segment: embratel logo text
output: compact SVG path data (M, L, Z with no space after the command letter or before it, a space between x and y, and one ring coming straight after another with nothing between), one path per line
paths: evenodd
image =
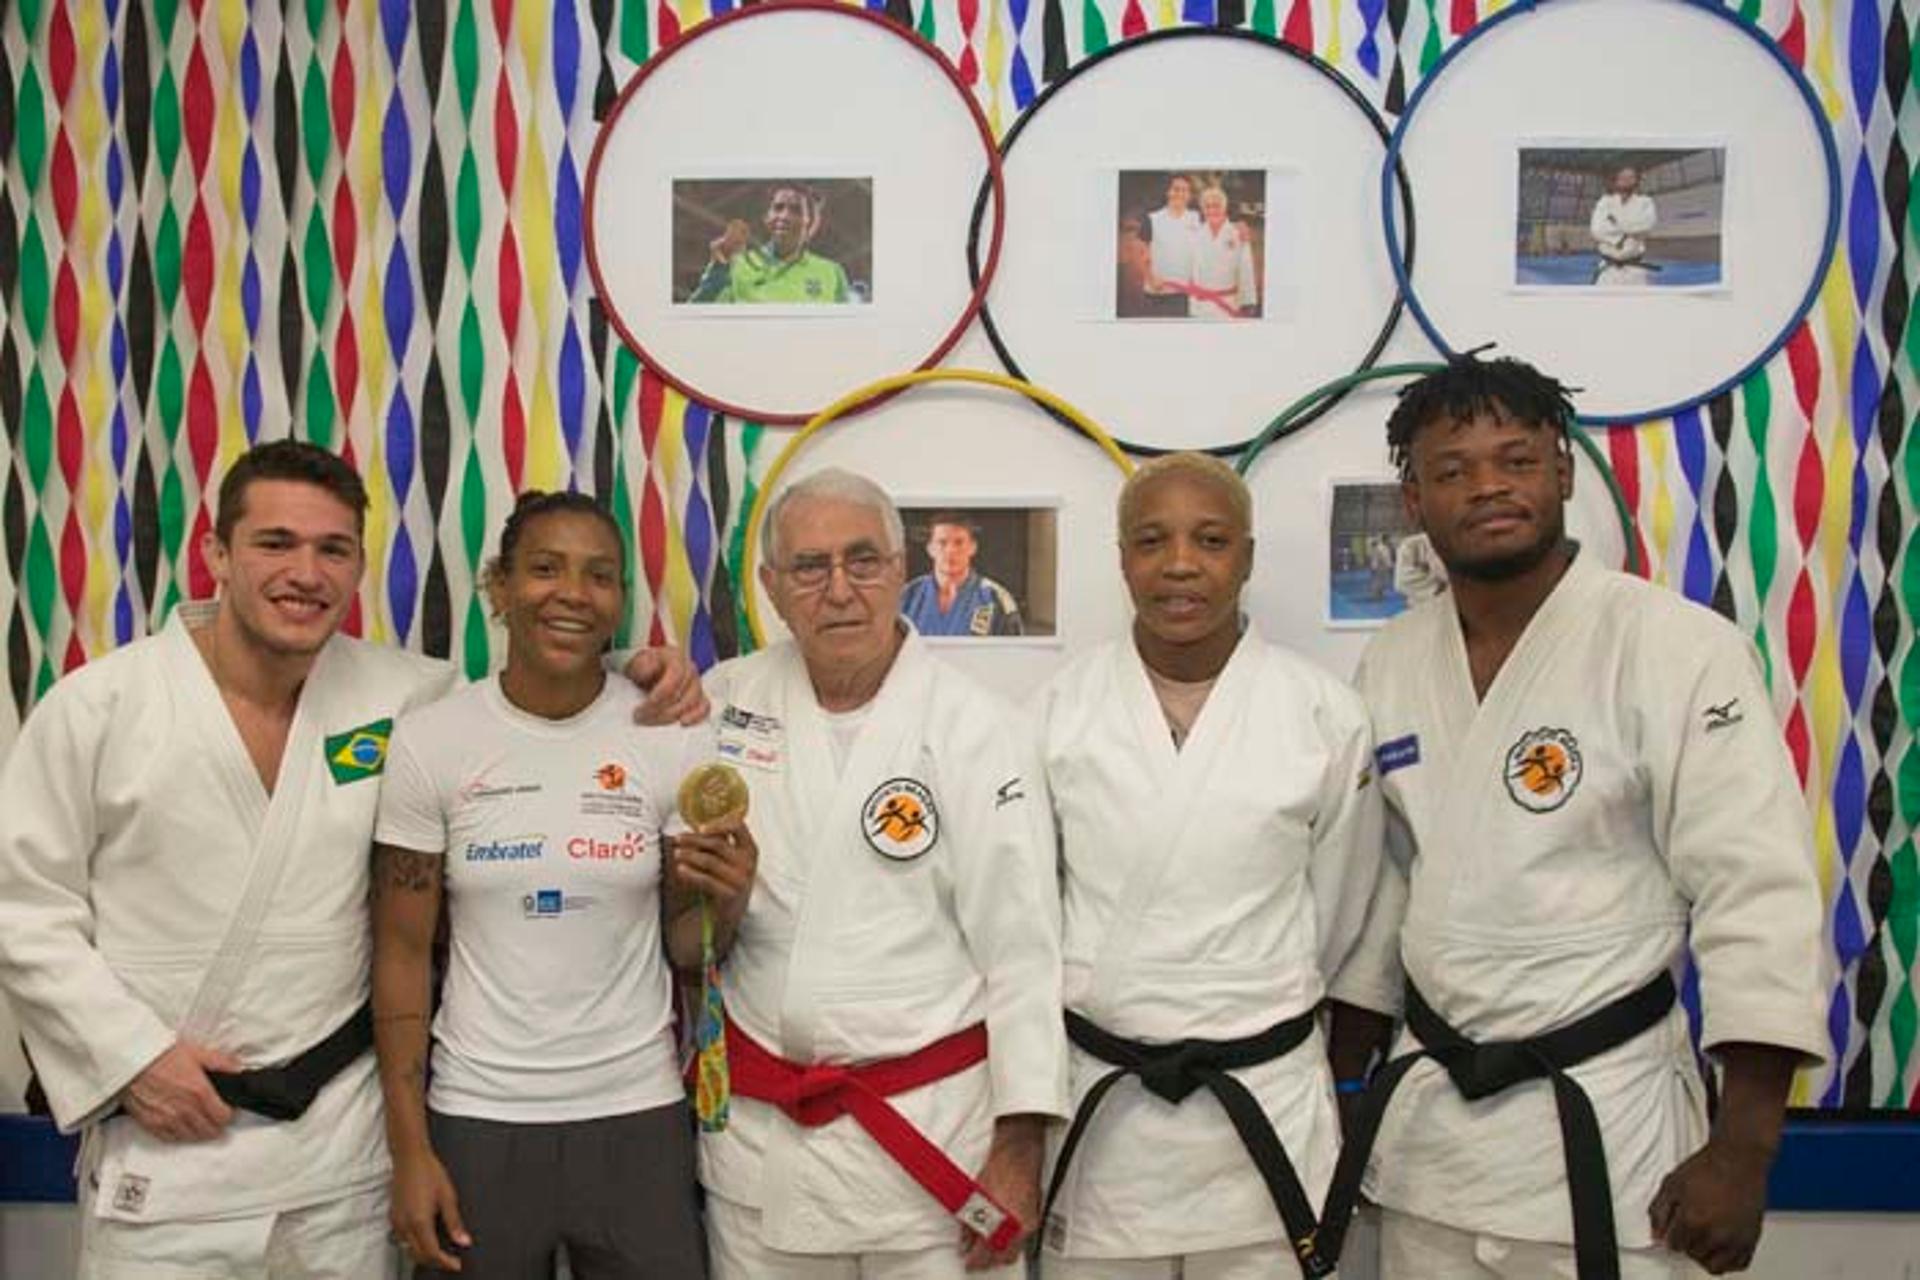
M537 860L543 856L544 840L540 838L507 838L509 839L470 843L466 846L464 857L466 862L526 861Z

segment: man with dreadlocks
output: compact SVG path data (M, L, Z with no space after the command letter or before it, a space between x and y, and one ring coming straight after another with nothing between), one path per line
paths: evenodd
M1666 1278L1744 1269L1758 1240L1766 1183L1794 1068L1822 1058L1819 897L1805 811L1755 654L1733 625L1671 592L1603 567L1565 536L1564 507L1574 484L1565 388L1519 361L1466 356L1408 388L1387 425L1407 504L1445 566L1452 589L1395 619L1367 649L1357 679L1372 716L1390 852L1361 951L1335 981L1334 1065L1345 1089L1355 1090L1394 1013L1405 1012L1395 1051L1353 1110L1319 1245L1334 1254L1361 1183L1381 1207L1383 1280L1489 1277ZM1689 945L1699 974L1703 1046L1720 1066L1720 1107L1709 1130L1702 1082L1672 977Z

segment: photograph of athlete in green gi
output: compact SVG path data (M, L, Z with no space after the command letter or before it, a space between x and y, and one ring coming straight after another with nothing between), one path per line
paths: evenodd
M872 302L872 179L774 177L742 179L675 179L673 186L673 297L677 304L782 304L808 307L862 305Z

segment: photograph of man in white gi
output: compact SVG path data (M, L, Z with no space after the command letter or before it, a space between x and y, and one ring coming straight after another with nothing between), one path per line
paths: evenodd
M1650 1280L1743 1270L1754 1252L1793 1070L1822 1059L1821 909L1807 814L1755 651L1732 623L1666 589L1607 568L1565 536L1564 510L1574 483L1565 388L1520 361L1464 357L1406 389L1387 427L1408 504L1446 569L1451 590L1402 614L1372 639L1357 676L1374 722L1377 776L1388 806L1389 854L1360 954L1333 985L1335 1070L1356 1080L1403 1006L1406 1025L1351 1122L1320 1245L1334 1255L1365 1165L1365 1192L1382 1207L1383 1280L1501 1277ZM1713 1123L1674 977L1688 948L1698 969L1705 1053L1719 1066L1719 1107Z
M1181 316L1186 314L1186 295L1173 286L1189 280L1192 274L1195 246L1201 227L1201 217L1193 202L1194 186L1192 178L1184 173L1169 173L1164 204L1145 215L1150 253L1143 314Z
M716 754L747 778L759 874L722 971L733 1098L728 1128L700 1136L712 1273L716 1280L943 1280L970 1272L1019 1276L1021 1242L1037 1220L1045 1122L1066 1110L1054 852L1042 782L1009 706L936 658L898 616L904 581L904 529L892 499L866 478L832 469L799 480L774 497L760 530L760 579L792 638L714 669L708 681L718 713Z
M364 570L365 487L346 462L310 444L282 440L252 448L226 472L204 554L220 594L210 610L182 605L160 632L88 664L57 684L27 718L0 777L0 979L59 1127L85 1131L79 1172L82 1280L379 1278L392 1274L386 1159L367 1005L369 968L368 853L388 735L396 713L444 693L456 676L449 664L337 634ZM706 706L685 658L651 653L633 667L659 683L649 709L700 718Z
M1659 221L1653 197L1639 191L1640 177L1636 169L1628 165L1614 172L1609 190L1597 199L1590 217L1590 229L1600 261L1593 282L1598 285L1646 286L1651 282L1652 269L1646 264L1647 238Z
M1328 983L1359 938L1380 863L1382 811L1372 777L1372 741L1359 695L1303 659L1261 638L1239 611L1254 552L1251 494L1231 467L1202 453L1174 453L1141 465L1120 493L1118 520L1120 566L1136 610L1131 633L1077 659L1045 689L1039 711L1043 756L1062 852L1065 992L1077 1117L1054 1162L1040 1271L1045 1280L1259 1280L1331 1271L1295 1245L1312 1237L1340 1141L1332 1078L1315 1018Z

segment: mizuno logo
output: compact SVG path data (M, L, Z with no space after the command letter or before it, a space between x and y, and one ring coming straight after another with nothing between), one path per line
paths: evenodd
M1739 698L1735 697L1722 704L1706 706L1703 711L1705 732L1709 733L1722 729L1729 728L1742 722L1745 716L1739 709Z

